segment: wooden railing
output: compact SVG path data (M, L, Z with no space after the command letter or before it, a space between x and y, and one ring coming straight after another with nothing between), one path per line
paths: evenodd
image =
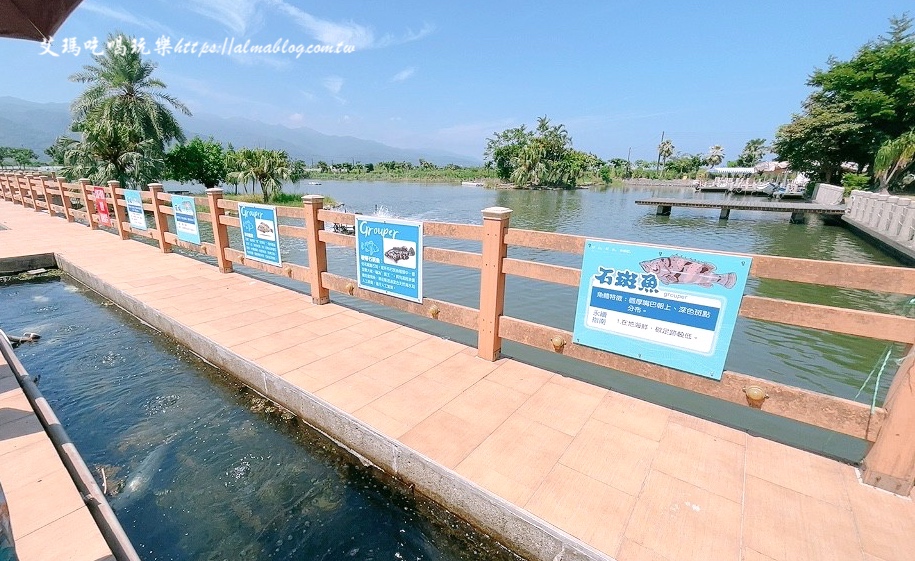
M168 228L171 196L157 183L141 193L144 210L152 214L149 230L133 229L127 219L123 190L114 180L105 186L106 202L113 209L114 229L124 240L134 235L152 238L165 253L175 246L214 257L221 272L230 273L236 263L309 284L314 303L326 304L332 291L477 331L479 357L490 361L498 358L503 340L508 340L749 407L747 389L756 386L767 396L760 408L767 413L863 439L872 445L862 465L865 482L906 495L915 481L915 360L911 351L915 340L915 319L903 316L745 295L739 313L741 317L906 344L907 357L896 374L882 408L726 370L719 382L666 367L575 344L571 332L504 315L505 278L510 275L571 287L579 286L581 269L507 257L511 246L583 255L586 237L509 228L511 210L499 207L482 210L482 225L423 222L424 237L466 240L482 243L480 254L424 245L423 261L480 270L479 306L474 308L427 297L420 304L358 288L356 280L328 272L326 245L355 247L354 237L325 229L326 223L354 226L356 215L324 209L322 196L303 196L303 208L277 207L277 216L303 221L301 226L279 224L279 236L303 239L307 245L307 265L284 263L281 267L245 259L243 252L230 246L228 227L239 228L238 203L223 198L221 189L208 189L205 197L196 197L199 220L212 223L214 241L192 244L178 239ZM915 269L767 256L752 255L751 277L845 288L871 290L910 295L915 291ZM6 200L99 228L92 188L85 179L77 183L19 174L0 174L0 195Z

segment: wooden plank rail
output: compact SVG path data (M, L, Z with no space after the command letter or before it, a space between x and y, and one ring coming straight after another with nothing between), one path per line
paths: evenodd
M214 243L188 244L169 231L167 216L173 213L170 197L158 183L142 194L144 210L152 212L154 225L148 231L133 230L125 219L123 191L114 181L106 187L117 218L118 232L127 239L130 233L156 239L163 253L175 246L218 258L220 271L230 273L235 263L310 284L313 301L326 304L329 291L478 331L478 355L490 361L498 358L503 339L737 404L747 405L745 388L758 385L768 396L762 407L763 412L853 436L875 444L865 463L864 480L882 487L905 492L915 481L915 439L897 437L910 432L915 406L915 361L908 359L893 382L884 408L874 408L852 401L730 371L717 381L573 343L571 332L503 315L505 283L507 275L578 288L582 273L579 268L508 257L510 247L583 255L588 237L517 229L509 227L511 210L497 207L483 210L483 225L424 222L425 238L446 238L481 244L477 252L424 245L423 260L434 263L480 270L480 307L472 308L428 297L417 303L358 288L355 280L327 272L326 244L355 248L355 236L329 228L334 224L353 229L357 215L323 208L323 196L305 195L302 208L278 208L276 215L302 224L279 224L278 235L306 240L309 266L287 263L279 267L247 258L241 250L230 247L227 227L239 228L238 203L223 198L221 189L208 189L206 197L195 197L199 219L214 224ZM897 315L746 295L739 311L740 317L905 344L915 345L915 319ZM752 258L750 275L756 278L907 295L915 293L915 268L830 262L793 258L713 252ZM40 211L60 212L68 221L78 217L97 229L92 187L86 179L73 183L0 172L0 198ZM842 214L844 207L806 203L647 199L636 203L640 204L832 214ZM879 223L895 234L907 236L915 215L903 204L875 214L873 198L861 197L864 203L854 208L859 220ZM690 248L668 248L682 253Z

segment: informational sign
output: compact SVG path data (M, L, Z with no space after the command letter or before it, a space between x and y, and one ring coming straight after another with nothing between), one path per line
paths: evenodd
M148 230L145 216L141 194L138 190L124 190L124 196L129 222L132 228L140 230Z
M277 266L282 266L278 237L278 228L275 206L245 203L239 203L238 207L243 243L243 247L245 258L259 261Z
M111 227L112 223L107 202L105 190L103 187L97 186L93 188L93 194L96 210L100 225L107 227Z
M751 262L749 257L600 241L588 240L585 247L573 340L581 344L719 380L722 374Z
M416 302L422 303L422 223L388 218L363 217L356 215L355 220L356 253L357 265L357 284L361 288Z
M177 239L199 245L200 241L199 228L196 211L196 204L193 197L176 195L172 195L171 198L174 215Z

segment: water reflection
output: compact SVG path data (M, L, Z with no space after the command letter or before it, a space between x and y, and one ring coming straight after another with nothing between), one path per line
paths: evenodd
M0 286L0 301L17 304L0 306L0 326L9 331L37 331L43 336L39 343L21 346L16 353L32 374L41 375L41 388L98 480L108 489L112 505L143 560L308 559L517 560L515 556L470 529L466 524L340 453L328 440L300 425L296 419L174 342L165 338L97 296L68 281Z

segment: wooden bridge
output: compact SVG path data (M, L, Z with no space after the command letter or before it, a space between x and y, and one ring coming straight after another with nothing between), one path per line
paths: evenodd
M239 228L238 205L214 188L196 199L198 220L212 223L212 233L198 245L179 240L169 223L171 197L156 183L141 195L151 228L137 231L127 219L123 188L114 180L96 190L85 179L75 184L42 176L0 175L0 257L52 253L63 270L277 402L358 454L474 523L530 559L702 560L911 560L915 507L911 498L915 475L915 353L915 318L746 295L739 310L741 317L900 343L907 349L883 407L876 407L742 373L725 371L720 382L573 343L571 332L505 315L503 303L508 275L571 287L579 286L582 270L508 257L511 246L582 255L586 237L509 228L510 209L485 209L480 224L422 223L425 237L477 241L480 253L424 245L423 260L480 270L479 306L473 307L430 298L414 303L358 288L355 280L327 272L327 244L354 248L354 237L324 229L325 223L354 225L355 215L323 209L322 196L304 196L304 208L277 208L286 220L278 234L307 241L307 266L290 263L278 267L250 260L229 241L228 228ZM855 467L499 356L504 339L639 377L860 439L869 449L858 471ZM753 255L751 277L911 295L915 284L914 269ZM476 331L475 348L448 341L330 303L334 291ZM311 297L233 273L236 263L309 284ZM171 253L174 246L216 258L217 267ZM108 205L114 224L104 228L94 208ZM157 247L128 241L137 237L151 238Z
M717 199L694 199L658 198L636 200L636 204L657 206L657 215L670 215L672 207L701 208L721 208L719 219L728 220L731 210L739 210L777 212L791 212L790 223L804 223L807 214L836 215L841 215L845 213L845 205L830 205L799 201L800 202L745 200Z

